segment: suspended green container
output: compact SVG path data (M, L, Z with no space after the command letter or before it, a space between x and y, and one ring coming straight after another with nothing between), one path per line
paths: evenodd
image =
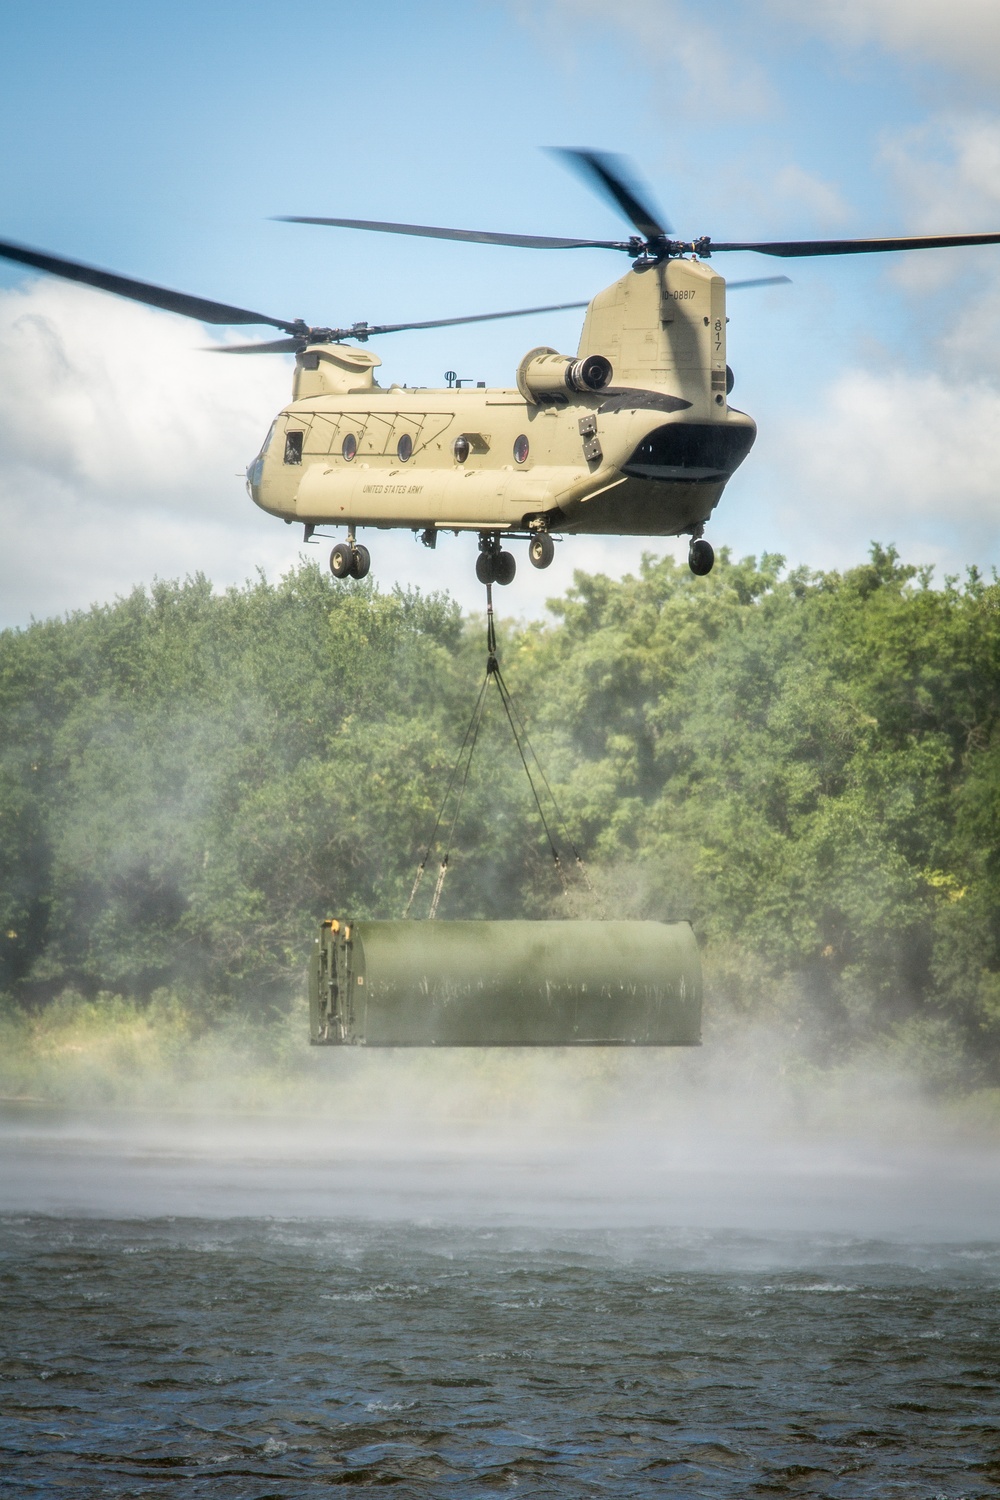
M643 921L328 921L322 924L315 946L310 979L311 1041L317 1045L418 1046L626 1046L697 1045L700 1041L702 985L698 948L690 924Z

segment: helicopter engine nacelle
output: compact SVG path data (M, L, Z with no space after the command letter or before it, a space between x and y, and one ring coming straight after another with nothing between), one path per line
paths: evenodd
M610 361L602 355L592 354L583 358L565 356L548 347L539 347L526 354L518 368L516 382L521 395L531 403L555 397L566 398L566 392L595 392L604 388L612 378L613 371Z

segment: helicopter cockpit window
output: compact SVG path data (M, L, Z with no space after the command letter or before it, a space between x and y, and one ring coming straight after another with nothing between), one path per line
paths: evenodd
M397 456L400 461L405 463L411 458L413 450L413 442L410 433L403 433L400 437L397 444Z
M471 451L471 445L469 440L466 436L462 435L455 439L453 446L453 451L456 462L460 464L464 464L468 458Z
M349 432L344 437L341 450L344 461L351 461L355 458L357 451L357 440L354 434Z
M297 465L302 463L303 440L304 434L302 430L291 430L286 433L285 440L284 463Z
M513 445L513 455L516 462L522 464L527 460L529 449L529 441L526 435L522 434L517 437Z

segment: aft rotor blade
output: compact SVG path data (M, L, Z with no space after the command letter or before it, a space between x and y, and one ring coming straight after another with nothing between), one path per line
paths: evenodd
M0 257L39 270L147 305L180 314L210 324L268 324L293 332L295 324L249 310L167 289L13 243L0 241Z
M1000 233L929 236L782 242L708 243L710 253L729 251L750 251L787 258L898 251L1000 243Z
M630 167L622 157L596 151L553 148L555 154L564 158L576 171L615 203L646 241L654 241L667 238L670 232L669 227L644 199L644 190L635 180Z
M588 307L588 302L573 302L492 313L393 325L374 325L367 331L373 336L399 331L428 329L474 323L557 311L578 309Z
M517 234L396 223L391 222L308 216L277 216L280 222L309 224L434 238L466 242L539 249L596 248L626 250L630 248L627 242Z
M731 281L726 282L727 291L739 289L746 289L764 286L782 284L791 284L792 278L782 275L778 276Z

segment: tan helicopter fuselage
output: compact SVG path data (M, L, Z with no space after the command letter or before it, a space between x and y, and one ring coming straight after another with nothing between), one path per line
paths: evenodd
M433 389L375 385L373 376L380 359L364 349L340 344L312 345L297 357L293 400L280 414L247 477L252 498L265 512L308 525L393 528L518 533L527 531L654 536L699 533L755 438L755 423L727 403L725 280L700 261L675 257L633 270L591 300L575 360L541 348L524 357L513 389ZM572 389L583 359L604 355L612 370L602 389Z

